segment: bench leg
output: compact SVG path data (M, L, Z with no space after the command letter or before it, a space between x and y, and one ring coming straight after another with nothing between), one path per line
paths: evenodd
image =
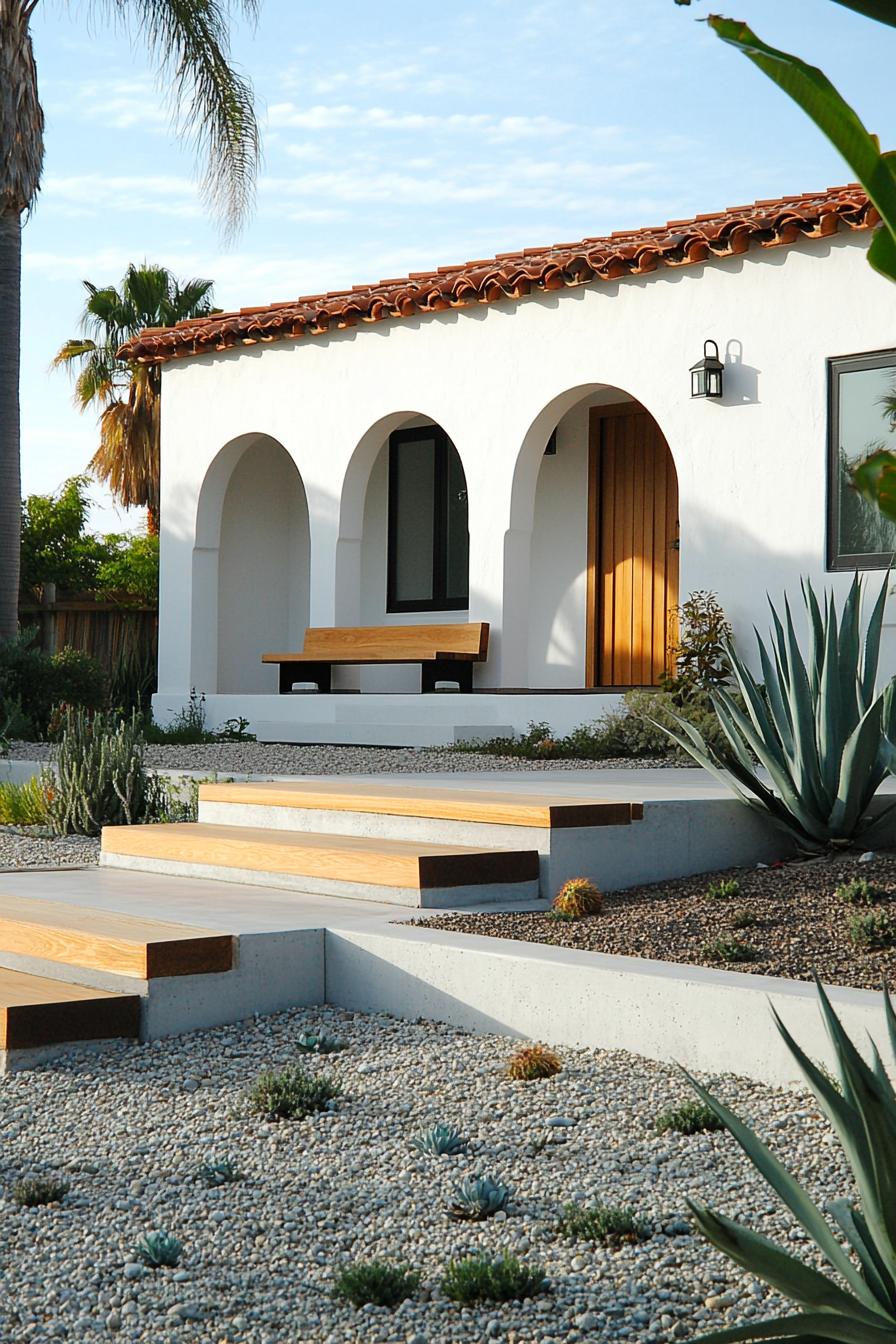
M421 664L421 693L435 692L437 681L457 682L459 693L473 693L473 670L471 662L450 660L435 660Z
M310 682L317 685L319 693L330 693L331 689L332 668L330 664L324 663L306 663L280 663L279 668L279 694L291 694L293 683L297 681Z

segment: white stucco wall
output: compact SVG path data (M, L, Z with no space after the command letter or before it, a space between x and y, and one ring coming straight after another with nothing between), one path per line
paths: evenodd
M165 366L163 400L160 691L185 693L209 668L208 631L190 617L201 596L205 541L197 532L197 498L210 466L223 447L242 434L265 433L282 443L297 464L307 495L311 537L310 624L353 623L372 614L383 590L383 543L362 536L370 471L390 431L420 414L441 424L456 446L466 471L470 516L470 618L492 622L490 661L476 671L478 686L581 685L582 570L585 519L580 460L586 433L563 449L577 416L563 424L557 458L543 461L544 442L559 419L603 385L623 389L653 412L676 460L681 504L681 594L698 587L716 589L740 636L767 625L765 592L796 591L801 573L843 592L849 577L825 574L826 358L896 346L896 293L866 266L867 235L844 235L705 265L480 307L194 358ZM726 395L722 403L690 400L688 369L710 337L726 357ZM892 624L885 647L888 670L896 670Z

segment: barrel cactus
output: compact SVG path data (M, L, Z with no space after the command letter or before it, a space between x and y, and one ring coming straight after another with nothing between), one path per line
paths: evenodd
M590 881L583 877L576 877L566 881L553 900L552 909L554 914L565 919L576 919L600 914L603 906L603 897L598 888Z

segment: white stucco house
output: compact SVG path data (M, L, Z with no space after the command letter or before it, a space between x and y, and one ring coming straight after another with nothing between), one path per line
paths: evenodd
M163 362L160 640L157 718L183 706L192 688L204 693L211 722L242 713L263 739L426 744L548 720L557 732L598 716L626 686L655 683L663 669L671 609L695 588L715 590L740 637L767 626L766 593L796 592L801 574L842 592L853 569L883 570L896 546L896 532L844 486L843 466L894 431L880 401L896 382L896 289L870 270L865 254L878 218L861 189L848 185L568 244L540 247L143 332L127 350L132 359ZM278 669L260 662L263 651L301 650L305 627L382 626L489 622L488 657L473 668L473 692L421 694L418 665L336 667L330 693L305 688L278 695ZM692 396L690 367L714 349L723 364L721 397ZM896 669L896 615L890 614L883 659Z

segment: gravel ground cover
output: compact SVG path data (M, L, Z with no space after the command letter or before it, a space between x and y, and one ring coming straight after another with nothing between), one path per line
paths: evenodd
M783 1304L689 1232L684 1198L694 1194L799 1250L803 1237L727 1133L655 1134L657 1113L691 1096L675 1069L621 1053L563 1049L563 1072L548 1080L520 1084L502 1077L506 1058L519 1042L438 1025L322 1009L297 1011L146 1045L124 1045L0 1079L1 1339L6 1342L106 1338L246 1344L464 1344L495 1339L511 1344L552 1344L625 1339L641 1344L689 1339L704 1328L776 1312ZM807 1097L724 1076L712 1085L760 1133L819 1201L850 1194L847 1169L831 1132ZM506 1249L545 1268L552 1292L520 1303L462 1309L441 1295L440 1276L451 1256ZM243 1096L262 1069L297 1064L336 1077L344 1092L333 1110L299 1122L270 1122L247 1113ZM331 1299L332 1280L347 1262L376 1257L405 1262L423 1273L418 1294L393 1313L384 1308L354 1309ZM617 1249L559 1238L557 1216L565 1200L631 1205L650 1225L650 1239ZM514 1187L508 1211L479 1224L452 1223L444 1212L456 1184L469 1174L488 1174ZM162 1227L184 1243L179 1267L152 1271L141 1267L131 1249L146 1232ZM10 1194L17 1179L53 1173L71 1182L64 1202L35 1209L18 1208ZM426 1158L409 1145L415 1133L440 1121L455 1126L470 1142L464 1155ZM213 1156L232 1158L244 1179L210 1190L193 1178L198 1165ZM348 1049L325 1057L298 1055L298 1036L309 1028L339 1037Z
M562 770L579 771L606 768L682 768L692 764L685 758L651 759L616 758L601 760L534 760L446 750L415 748L388 748L336 745L245 742L221 742L195 745L149 745L146 750L146 764L160 768L266 774L320 775L494 771L517 769L525 771ZM16 741L10 745L9 757L21 760L47 760L50 755L50 743Z
M878 990L883 982L896 986L896 853L881 852L865 862L857 854L751 869L733 869L639 887L605 896L602 914L570 922L556 920L547 912L473 913L436 915L411 922L453 931L550 944L609 954L635 956L803 980L811 980L815 971L828 983ZM889 923L892 946L877 949L856 947L849 936L849 920L877 912ZM833 894L838 887L854 879L864 879L878 891L873 905L847 904ZM725 959L711 943L725 935L748 945L756 955L752 960ZM710 888L731 879L739 889L726 898L709 894Z
M12 869L37 868L77 867L98 863L99 839L85 836L74 836L58 837L43 833L37 828L25 828L0 826L0 871Z

